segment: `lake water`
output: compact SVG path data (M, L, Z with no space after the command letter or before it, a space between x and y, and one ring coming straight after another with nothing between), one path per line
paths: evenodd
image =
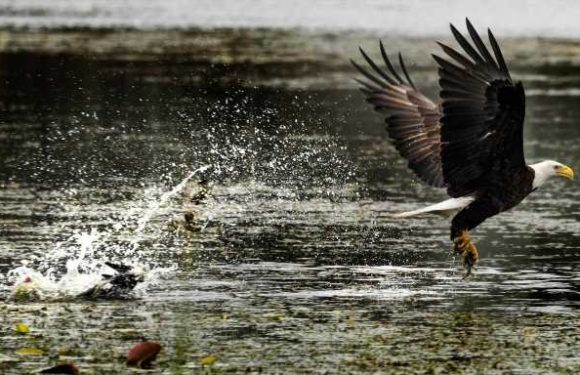
M0 372L23 373L54 364L57 359L76 362L86 373L125 373L123 355L143 335L164 345L153 373L184 374L204 372L199 360L210 353L219 358L212 371L235 373L498 373L579 373L580 206L578 184L561 180L550 182L512 211L490 219L473 232L482 257L471 278L462 280L463 271L448 242L449 223L438 218L392 219L389 214L433 203L446 197L442 191L420 185L385 137L382 118L369 108L356 88L348 59L356 56L359 43L377 55L377 38L382 36L390 48L406 52L414 79L429 96L437 98L437 76L428 52L436 50L431 37L396 38L387 31L237 30L6 31L1 34L0 75L0 183L0 273ZM528 95L524 148L529 162L550 158L578 168L580 164L580 42L513 38L501 41L514 76L523 81ZM90 248L92 258L132 261L167 270L134 300L90 302L68 301L15 302L8 299L12 286L6 272L25 263L37 270L62 272L66 259L79 255L75 234L92 232L100 239ZM191 171L206 164L210 168L193 180L206 179L212 189L208 200L195 206L179 195L152 211L162 194L172 189ZM46 351L44 356L18 356L16 350L32 346ZM33 332L25 337L13 331L15 322L29 323ZM154 211L149 224L136 234L140 218ZM191 226L184 222L184 212L196 212Z

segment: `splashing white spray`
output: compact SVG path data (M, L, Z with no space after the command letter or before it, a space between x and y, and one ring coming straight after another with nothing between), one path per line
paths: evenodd
M72 235L73 247L79 249L73 252L76 256L71 256L71 249L57 244L53 250L53 254L49 253L44 261L46 271L42 272L31 267L27 263L8 272L7 277L8 281L13 283L13 296L24 296L40 299L65 299L74 298L101 283L103 270L107 268L101 260L97 259L96 253L98 249L109 244L114 247L120 245L111 243L113 235L128 226L121 224L117 224L109 231L99 231L95 228L91 228L89 232L77 231ZM184 179L171 190L163 194L143 211L139 212L130 212L128 217L123 219L124 224L131 224L137 216L136 226L128 247L124 249L124 255L123 264L129 265L142 271L145 276L144 282L136 289L143 291L157 280L160 275L170 272L173 269L153 268L139 264L132 258L142 240L144 231L154 217L164 213L168 208L168 201L183 190L186 185L194 176L207 170L210 166L203 166L188 174ZM57 261L64 259L66 260L64 273L59 272Z

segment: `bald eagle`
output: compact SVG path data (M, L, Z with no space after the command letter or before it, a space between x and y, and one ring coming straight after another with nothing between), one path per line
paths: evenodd
M432 55L438 65L441 104L436 104L420 92L410 78L400 52L398 57L401 74L393 66L381 41L380 50L386 68L380 68L361 47L361 53L368 66L364 67L351 60L352 64L364 76L359 79L360 89L376 110L385 115L387 133L401 156L407 159L409 168L426 184L446 190L451 199L421 209L402 213L395 216L404 217L425 213L433 213L453 217L451 223L451 239L456 253L462 256L468 275L478 259L478 252L468 232L490 217L512 208L554 175L574 179L574 173L571 168L558 162L549 160L529 165L525 161L523 149L523 129L525 109L525 95L522 83L512 80L498 43L488 28L488 36L493 56L467 18L467 29L471 42L451 24L451 32L462 50L460 51L438 41L446 57Z

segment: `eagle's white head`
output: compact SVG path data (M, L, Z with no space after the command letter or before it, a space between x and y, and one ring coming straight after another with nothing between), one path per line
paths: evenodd
M574 177L574 171L569 167L565 165L555 161L550 160L546 160L541 162L529 165L533 169L535 173L532 189L536 189L542 185L551 177L557 176L564 177L573 181Z

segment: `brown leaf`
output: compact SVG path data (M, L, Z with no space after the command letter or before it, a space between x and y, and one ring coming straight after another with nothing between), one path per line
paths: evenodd
M159 343L148 341L144 341L137 344L128 352L127 357L127 365L134 366L141 368L145 368L149 366L156 358L161 349L161 345Z
M63 374L76 375L80 374L78 369L75 365L71 364L61 364L47 369L42 370L40 373L51 374Z

